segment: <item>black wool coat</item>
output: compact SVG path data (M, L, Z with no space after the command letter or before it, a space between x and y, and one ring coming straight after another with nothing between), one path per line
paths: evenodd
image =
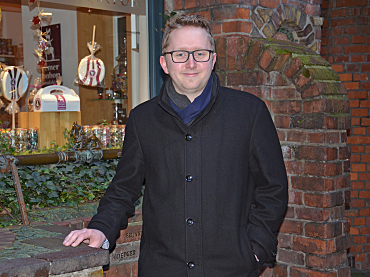
M161 90L160 95L140 105L131 111L126 127L126 134L121 158L117 168L117 172L100 203L98 210L88 227L100 230L107 236L112 250L121 228L126 228L128 217L134 213L134 203L140 196L142 186L145 182L143 205L143 226L139 264L139 277L183 277L187 276L200 277L238 277L257 276L257 268L268 259L273 259L276 254L277 241L276 236L286 211L288 195L286 173L279 141L267 107L262 100L250 94L220 86L217 75L213 73L212 97L209 104L189 126L185 125L169 104L165 84ZM254 253L258 256L260 263L255 260ZM169 77L165 82L172 82Z

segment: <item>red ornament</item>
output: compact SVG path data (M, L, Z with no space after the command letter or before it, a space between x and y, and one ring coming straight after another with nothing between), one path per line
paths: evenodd
M48 48L47 45L47 41L43 39L39 41L39 48L43 50L46 50Z
M35 17L34 15L32 22L34 25L38 25L40 22L40 18L36 15Z
M40 68L42 68L46 66L46 62L44 58L40 57L37 62L37 66Z

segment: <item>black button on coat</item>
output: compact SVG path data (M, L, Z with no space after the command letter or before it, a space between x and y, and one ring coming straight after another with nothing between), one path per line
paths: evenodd
M212 97L210 103L189 126L185 125L168 103L168 96L163 85L160 95L140 105L131 111L126 127L126 134L121 158L117 168L117 173L100 203L98 210L88 227L101 230L108 237L112 250L121 228L126 228L128 217L134 213L134 203L140 196L142 183L145 185L143 204L143 226L139 264L139 277L182 277L186 276L201 277L236 277L257 276L256 270L258 265L253 253L257 255L261 264L272 258L277 246L276 236L286 211L287 203L287 179L279 141L267 107L262 100L248 93L221 87L217 75L213 73ZM192 139L184 139L190 134Z

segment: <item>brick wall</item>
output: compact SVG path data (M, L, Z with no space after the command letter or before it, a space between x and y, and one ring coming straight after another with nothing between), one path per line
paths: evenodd
M370 172L370 128L370 121L369 116L370 100L369 96L370 86L369 76L370 66L370 1L366 0L333 0L329 1L325 0L322 4L322 15L325 19L323 31L322 55L332 64L332 68L336 70L341 80L346 86L350 103L352 120L348 141L352 151L351 160L351 190L348 196L346 215L351 224L351 246L349 250L349 255L354 257L356 268L361 269L370 269Z
M223 85L252 93L263 99L269 108L279 134L289 179L289 205L285 220L280 230L277 263L274 268L264 268L261 276L351 276L347 261L347 250L349 246L349 224L345 217L345 196L350 184L349 164L350 152L346 143L347 131L350 127L350 111L346 88L328 62L308 48L289 41L281 41L251 37L266 37L260 31L267 27L273 38L279 32L279 24L288 20L304 30L298 23L297 16L306 16L307 22L320 13L320 1L268 1L258 0L232 1L215 1L209 0L189 1L167 0L165 7L167 12L190 13L200 14L210 20L216 41L217 61L216 70ZM259 27L253 19L258 4L261 8ZM315 36L321 39L321 29Z

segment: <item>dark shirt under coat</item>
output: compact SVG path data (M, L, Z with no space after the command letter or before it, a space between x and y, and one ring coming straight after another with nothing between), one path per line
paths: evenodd
M280 145L273 122L264 102L251 94L220 86L217 75L213 73L212 97L209 104L189 126L185 125L169 104L167 90L170 77L162 87L160 95L138 106L131 111L126 127L126 134L120 161L117 167L117 173L100 203L98 210L88 227L100 230L105 234L113 248L122 228L127 227L127 220L134 212L134 202L141 196L141 186L145 183L143 206L143 226L139 264L139 277L182 277L186 276L199 277L236 277L257 276L259 265L276 256L277 240L276 236L286 211L288 197L287 178ZM260 263L255 260L254 253L258 256Z

